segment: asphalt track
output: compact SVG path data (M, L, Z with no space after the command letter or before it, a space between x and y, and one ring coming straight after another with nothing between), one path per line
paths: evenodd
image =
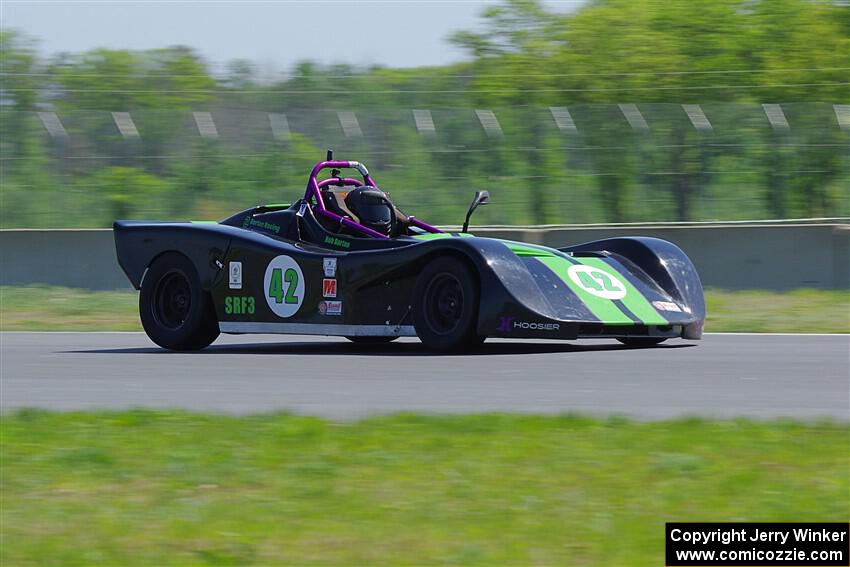
M280 410L344 419L403 411L438 413L507 411L551 414L574 412L597 415L626 415L641 419L662 419L683 416L772 418L777 417L850 419L850 335L707 335L701 342L672 341L650 349L629 349L611 341L546 342L494 340L486 342L478 354L459 356L429 354L414 338L376 347L354 345L340 338L293 336L222 336L212 347L199 353L171 353L153 346L142 333L6 333L0 334L0 410L34 406L58 410L137 407L169 408L236 413L253 413Z

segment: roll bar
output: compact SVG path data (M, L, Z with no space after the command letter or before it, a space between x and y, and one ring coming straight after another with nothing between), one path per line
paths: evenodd
M366 185L378 187L370 176L366 166L356 161L347 161L327 160L316 164L310 174L304 196L304 200L309 204L311 198L315 198L315 213L323 216L357 231L363 234L377 238L386 239L390 237L365 226L347 217L341 216L327 209L321 196L321 188L330 185L337 184L341 181L344 186L357 186ZM361 174L363 181L351 178L331 178L320 181L317 180L317 175L324 169L355 169ZM412 225L431 233L442 233L443 231L410 216L407 221Z

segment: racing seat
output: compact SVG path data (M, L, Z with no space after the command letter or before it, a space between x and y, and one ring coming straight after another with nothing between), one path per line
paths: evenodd
M405 214L393 204L393 209L396 220L394 224L393 234L390 237L394 237L408 234L408 229L410 224L409 217Z
M343 217L347 217L356 222L360 222L358 218L345 204L345 198L351 189L347 187L328 187L321 190L322 199L326 208L331 212ZM318 218L319 222L328 230L339 233L344 231L344 227L341 223L337 223L319 214Z
M360 222L356 215L346 206L345 199L350 191L350 188L327 188L322 190L322 195L325 206L327 209L341 216L347 216L356 222Z

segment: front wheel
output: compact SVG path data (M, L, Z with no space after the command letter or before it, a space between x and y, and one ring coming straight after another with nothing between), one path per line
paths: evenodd
M197 271L191 261L180 253L169 252L160 256L152 263L144 277L139 298L140 317L145 332L152 341L163 348L174 350L199 350L211 344L219 335L219 327L212 300L209 294L202 289Z
M479 286L477 274L462 261L453 257L441 257L428 264L419 276L413 299L413 321L416 332L423 344L432 349L442 351L456 351L470 349L480 344L484 338L477 334L477 326L479 299Z
M618 341L625 345L635 347L645 347L654 346L663 342L668 339L657 337L629 337L625 338L617 338Z

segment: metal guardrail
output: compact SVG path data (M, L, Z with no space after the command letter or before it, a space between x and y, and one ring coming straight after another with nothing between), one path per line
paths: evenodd
M705 286L728 289L753 289L786 290L799 288L850 289L850 218L718 223L665 223L609 225L556 225L540 227L497 226L473 228L474 234L529 242L558 247L616 236L635 235L658 237L675 243L687 252L696 265ZM22 285L43 284L101 290L129 288L129 283L117 263L112 232L108 229L0 229L0 285Z
M647 132L652 129L636 103L623 103L616 105L632 131ZM761 104L764 119L775 131L788 132L791 127L781 104ZM115 129L124 139L139 139L140 135L131 112L110 112ZM680 106L693 128L698 131L710 131L715 129L699 104L667 105L668 107ZM567 107L548 107L551 118L559 130L574 133L579 132L572 114L582 112L574 106L572 112ZM37 112L39 120L52 138L64 141L70 137L56 111ZM474 113L482 129L488 136L499 137L504 134L495 110L475 108ZM219 135L213 112L192 112L197 133L200 137L216 139ZM364 135L355 111L334 111L340 126L347 138L360 138ZM421 135L435 135L436 129L431 111L426 109L402 110L411 113L417 130ZM287 115L283 113L264 113L267 117L268 124L276 140L288 139L290 131ZM843 130L850 129L850 105L833 103L834 125Z

